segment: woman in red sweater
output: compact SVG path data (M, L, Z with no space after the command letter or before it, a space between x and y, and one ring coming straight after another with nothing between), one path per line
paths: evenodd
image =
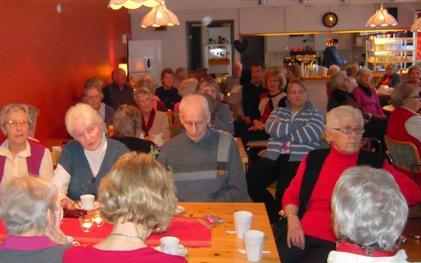
M363 118L360 111L350 106L341 106L331 110L326 117L325 137L331 146L324 161L318 164L320 169L319 173L301 217L298 214L300 206L300 191L303 186L303 175L308 173L307 168L308 156L302 161L295 176L283 197L283 204L284 213L288 223L287 237L280 237L280 254L284 263L297 262L326 262L327 256L330 251L335 249L335 237L331 222L331 197L335 185L343 171L360 163L360 144L364 128ZM415 182L394 169L385 162L382 167L391 173L410 206L421 201L421 192ZM317 170L314 165L308 169ZM369 160L374 159L368 156Z
M153 263L163 262L174 263L187 263L186 258L165 254L147 246L145 241L155 227L166 228L176 208L175 187L171 178L165 170L152 156L132 152L124 155L115 163L110 173L102 179L99 191L99 200L101 204L101 213L104 218L113 223L114 227L110 235L94 246L82 247L74 247L66 251L63 258L63 262L118 263L146 262Z

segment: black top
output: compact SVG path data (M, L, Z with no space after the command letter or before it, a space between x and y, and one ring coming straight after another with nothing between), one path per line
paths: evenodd
M259 106L260 98L261 94L266 91L262 85L257 86L251 83L245 84L242 90L242 105L244 113L244 115L250 117L252 120L261 118L260 117L260 113L258 108Z
M342 90L338 89L334 89L332 92L330 97L328 101L327 110L329 111L334 108L341 106L346 105L352 106L358 108L358 104L355 100L352 94Z
M178 90L174 87L169 88L171 89L164 89L164 87L162 86L158 88L157 88L155 92L155 96L156 94L163 103L164 101L165 106L169 109L174 110L174 106L176 103L181 101L181 98L179 94L178 95Z
M132 105L134 104L133 97L133 92L132 88L127 85L125 85L123 89L119 90L121 89L114 83L104 86L103 91L104 97L103 102L111 107L116 110L120 105L127 104Z
M122 143L128 147L130 151L136 151L140 153L148 153L151 151L151 147L156 145L150 141L145 140L135 137L114 137L113 139L117 140Z

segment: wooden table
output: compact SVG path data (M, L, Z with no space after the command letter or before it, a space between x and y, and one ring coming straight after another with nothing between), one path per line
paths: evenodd
M241 138L235 137L237 138L234 138L235 141L238 149L239 151L241 161L243 165L243 168L245 173L247 172L248 164L248 157L247 153L245 149L242 141Z
M421 218L409 218L407 224L405 228L404 235L407 239L406 243L401 245L401 248L405 250L408 256L408 261L413 262L421 262L421 240L417 240L409 235L421 235Z
M180 203L185 209L185 216L200 217L211 214L219 216L224 219L224 223L220 225L216 225L212 230L212 244L210 248L189 248L187 260L191 263L225 263L248 262L245 255L239 253L238 249L244 248L243 241L237 238L235 234L229 234L225 231L235 230L234 223L233 212L241 210L246 210L253 213L253 218L252 229L263 231L265 234L264 250L270 251L270 254L263 255L261 262L280 262L275 242L264 204L262 203Z

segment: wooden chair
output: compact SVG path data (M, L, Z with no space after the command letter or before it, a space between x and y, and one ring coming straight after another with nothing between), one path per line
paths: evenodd
M421 161L420 156L416 147L413 143L405 141L399 141L392 139L386 135L385 137L385 141L387 148L388 155L391 160L393 165L401 169L410 173L415 178L417 174L421 172Z

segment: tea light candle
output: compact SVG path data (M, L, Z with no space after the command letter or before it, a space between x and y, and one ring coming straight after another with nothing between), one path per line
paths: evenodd
M95 224L98 228L99 227L103 224L103 220L101 216L97 214L97 215L94 216L92 220Z
M81 227L83 232L90 232L93 226L93 222L89 219L88 218L84 218L82 219L81 220Z

